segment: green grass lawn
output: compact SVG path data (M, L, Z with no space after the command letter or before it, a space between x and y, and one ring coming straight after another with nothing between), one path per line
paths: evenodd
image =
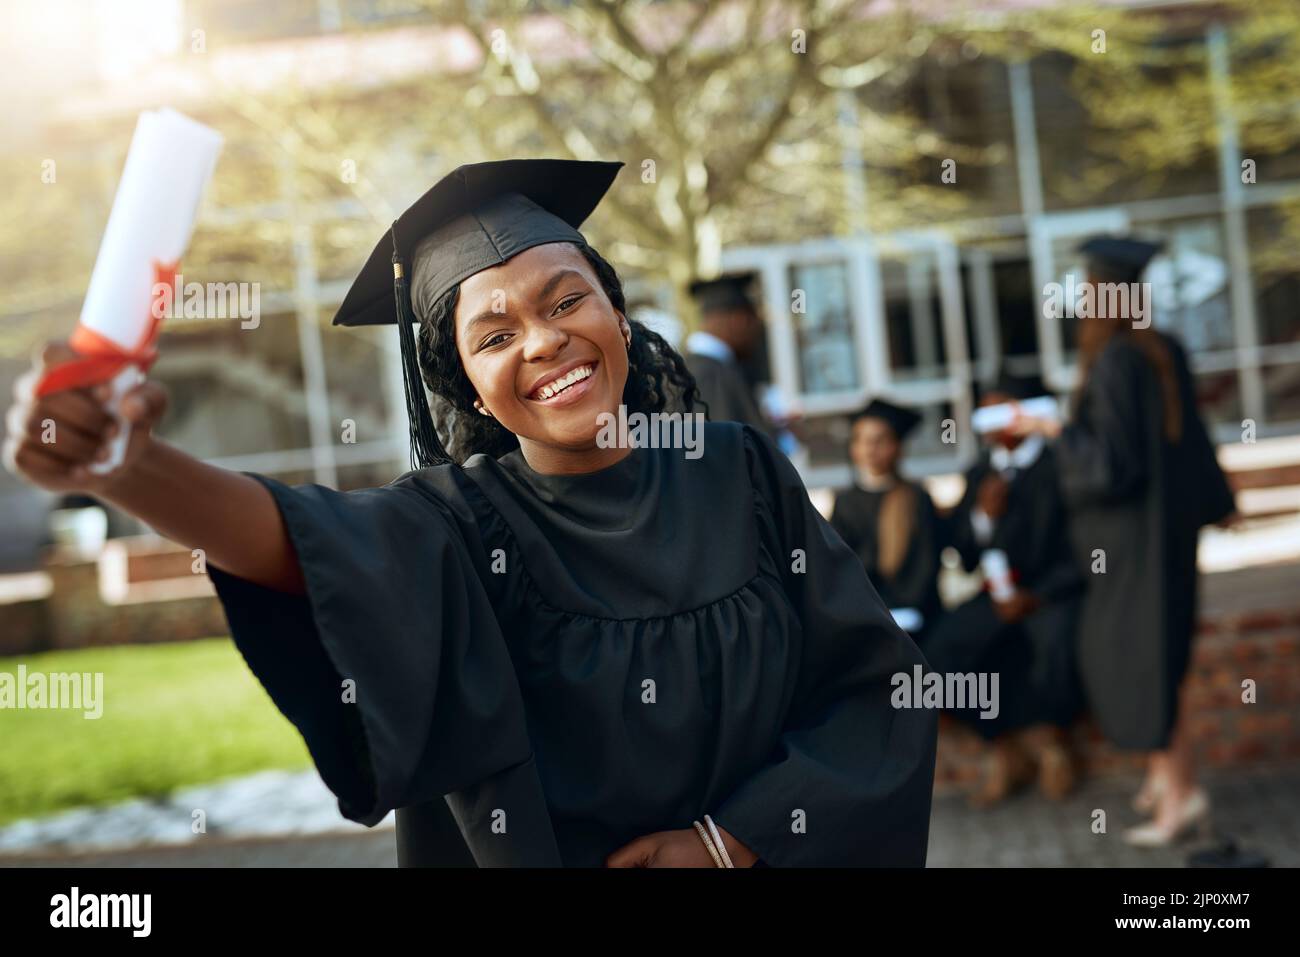
M228 638L170 644L111 647L0 658L0 670L16 676L19 663L30 672L103 672L103 715L87 720L79 710L0 710L0 826L18 818L42 815L71 807L167 793L180 787L273 768L298 769L312 766L305 746L294 727L279 713Z

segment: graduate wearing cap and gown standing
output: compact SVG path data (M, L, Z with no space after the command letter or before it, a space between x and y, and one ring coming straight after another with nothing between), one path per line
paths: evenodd
M927 635L921 647L934 670L944 673L998 673L1000 706L997 715L985 716L978 707L952 712L990 742L984 777L971 796L976 805L996 804L1036 775L1043 794L1058 801L1072 791L1077 771L1066 730L1082 706L1076 663L1076 638L1085 582L1069 538L1069 518L1061 491L1055 453L1041 436L1019 437L1003 431L991 434L985 451L966 474L964 496L946 520L947 542L956 549L967 572L987 568L987 577L1000 576L1004 582L987 582L984 591L949 611ZM1027 400L1047 392L1040 382L1003 376L991 388L979 390L977 407Z
M7 460L30 482L94 492L189 547L201 547L239 649L280 710L297 728L345 817L373 826L396 808L398 853L402 865L593 866L924 865L937 733L933 712L892 709L890 676L922 661L915 644L893 622L855 557L814 509L796 471L765 435L738 423L703 423L701 451L629 443L627 434L603 431L624 402L634 414L661 414L672 395L690 408L695 390L680 358L661 338L626 316L619 277L578 231L623 164L550 160L515 160L458 167L402 214L368 259L335 320L346 325L399 322L415 469L382 488L343 492L226 471L195 460L148 434L163 402L157 384L138 387L122 407L135 426L123 466L102 481L84 474L108 423L92 396L26 397L19 414L56 416L69 445L42 451L39 432L19 434ZM439 433L423 390L441 399Z
M928 492L918 483L907 481L900 473L903 443L921 420L917 413L877 398L853 416L849 453L855 473L855 485L836 494L830 524L858 556L875 588L902 628L917 637L934 624L942 612L937 585L941 547L941 526Z
M711 420L743 422L761 431L770 432L770 425L764 417L741 365L756 349L763 335L763 323L747 291L753 274L742 274L692 282L690 292L700 314L701 327L686 338L684 358L694 378Z
M1072 420L1065 425L1024 415L1012 426L1020 435L1039 434L1053 440L1071 520L1071 537L1089 581L1080 630L1080 669L1088 701L1104 734L1119 748L1152 752L1146 780L1134 805L1156 814L1152 822L1125 832L1126 841L1141 846L1165 845L1208 818L1209 798L1196 784L1188 742L1179 725L1179 691L1189 663L1196 622L1197 544L1200 527L1228 519L1234 510L1233 497L1197 408L1191 372L1180 342L1152 327L1151 303L1139 280L1160 246L1129 237L1096 237L1082 244L1097 314L1078 319L1081 383ZM1128 294L1113 314L1106 284L1127 284Z

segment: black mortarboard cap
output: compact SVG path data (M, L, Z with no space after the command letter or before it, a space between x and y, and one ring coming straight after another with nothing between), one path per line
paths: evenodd
M748 294L748 290L754 278L754 272L723 275L713 279L702 279L694 281L688 287L689 293L702 314L714 311L736 309L748 309L756 312L754 304Z
M921 416L916 412L878 398L872 400L852 417L853 422L866 418L877 418L887 422L900 440L904 440L908 435L921 421Z
M1137 281L1152 258L1163 249L1163 243L1145 241L1133 237L1103 235L1089 238L1076 248L1092 262L1097 263L1106 274L1116 276L1125 281Z
M334 319L334 325L355 326L398 322L414 465L422 467L450 460L434 428L420 373L412 324L444 294L470 275L503 263L531 247L554 242L586 243L578 228L606 193L623 163L548 159L498 161L463 165L445 176L400 215L378 243L349 290Z
M382 236L347 293L333 321L334 325L355 326L397 322L392 263L395 253L410 269L415 248L423 245L428 273L420 276L421 288L414 293L422 303L432 304L443 293L472 274L500 264L532 246L561 241L585 242L578 229L608 190L623 163L548 159L497 161L463 165L446 175L397 218L392 227Z

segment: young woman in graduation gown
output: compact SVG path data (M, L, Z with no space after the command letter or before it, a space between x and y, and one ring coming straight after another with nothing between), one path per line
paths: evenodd
M125 463L104 478L87 472L110 428L96 393L21 394L6 458L25 478L52 489L83 490L138 516L185 546L202 548L238 646L283 713L297 726L344 816L373 826L396 808L400 863L568 866L924 865L936 738L934 714L890 708L891 676L923 660L871 588L860 563L815 511L795 470L764 435L734 422L704 425L702 453L601 440L603 413L664 411L666 395L692 395L683 362L659 337L626 317L620 280L576 229L605 193L621 164L534 160L479 164L456 169L399 218L372 255L335 320L349 325L399 320L418 468L382 488L345 492L214 469L150 436L165 400L152 382L133 390L121 407L134 426ZM61 442L49 448L38 441L42 418L56 419ZM439 402L443 433L435 432L423 385Z
M1083 568L1091 571L1080 631L1080 670L1089 702L1103 733L1119 748L1151 752L1147 779L1134 803L1137 808L1155 812L1154 821L1126 832L1126 840L1140 846L1165 845L1208 817L1208 797L1196 784L1188 741L1179 721L1179 689L1188 668L1196 623L1197 545L1200 527L1227 519L1233 511L1233 497L1197 409L1191 373L1181 345L1132 311L1105 315L1105 296L1097 295L1103 316L1078 320L1082 380L1073 420L1066 425L1022 415L1014 427L1021 434L1038 433L1054 439L1063 491L1072 512L1071 533ZM1158 247L1133 240L1107 238L1085 243L1091 283L1136 281Z
M909 633L919 636L942 612L937 585L941 550L940 529L933 503L924 487L900 475L903 441L920 420L918 414L876 398L853 417L849 453L855 472L855 485L836 494L830 524L858 556L878 594Z

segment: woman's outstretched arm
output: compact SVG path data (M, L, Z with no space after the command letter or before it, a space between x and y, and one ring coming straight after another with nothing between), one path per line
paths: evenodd
M103 409L106 387L62 391L38 397L34 389L45 369L64 361L73 354L64 343L51 343L31 370L17 381L14 402L6 416L5 466L29 483L57 493L85 493L113 505L143 521L169 539L204 552L206 561L233 575L283 592L302 593L305 587L297 559L272 494L252 477L208 465L153 437L150 431L166 409L166 393L158 383L144 382L122 397L121 412L132 425L132 434L122 464L108 475L94 475L87 467L103 456L106 441L117 431L114 421Z

